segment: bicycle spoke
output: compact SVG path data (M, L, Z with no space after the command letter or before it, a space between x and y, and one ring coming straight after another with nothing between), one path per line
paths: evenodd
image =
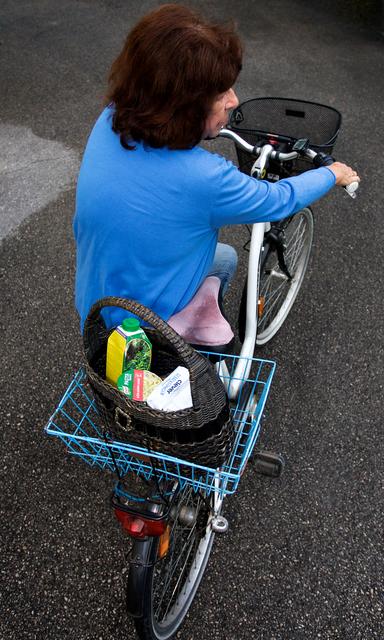
M260 275L260 286L259 297L263 299L263 311L258 321L257 344L264 344L276 333L285 319L294 301L301 284L306 268L312 243L313 225L312 215L309 209L304 209L301 213L297 214L283 229L285 238L284 260L292 279L284 279L279 264L276 251L271 250L263 267L263 271Z
M273 311L278 307L278 304L280 300L280 296L278 295L281 291L276 291L274 295L274 300L271 304L270 301L267 306L267 310L263 313L262 320L264 320L264 324L273 315Z
M187 586L190 580L189 575L193 567L197 567L199 559L197 557L200 541L205 537L206 521L200 531L198 523L202 513L207 522L207 515L205 502L198 496L196 504L196 495L189 486L184 499L183 506L195 508L196 520L192 527L181 527L179 522L180 504L171 530L170 537L172 541L172 546L167 555L157 567L157 588L154 588L153 596L154 616L159 624L170 617L174 608L178 603L180 596L188 590ZM166 570L163 576L163 566Z
M261 295L264 296L268 303L265 306L263 314L258 324L265 324L267 320L269 320L275 309L279 303L281 296L286 296L285 290L289 284L286 280L283 282L279 281L278 286L274 289L272 289L272 277L270 277L267 282L268 282L268 286L261 292Z
M171 552L167 554L167 556L161 561L165 563L172 569L169 570L164 578L163 582L159 584L158 589L162 587L162 592L158 600L158 605L155 614L157 618L165 595L167 591L173 575L177 567L178 562L181 555L181 551L179 551L180 541L182 531L180 531L179 534L173 541ZM157 589L154 592L154 599L157 594ZM172 531L170 535L172 537Z
M302 250L304 245L305 235L305 227L301 220L299 225L295 231L295 234L291 240L287 248L286 254L286 259L287 261L293 269L295 268L298 260L298 257L302 254ZM293 253L292 261L290 259Z
M168 572L166 580L160 600L157 612L160 608L164 597L175 573L177 569L181 559L183 557L184 551L187 545L188 539L180 551L176 556L176 562L170 565L172 569ZM174 595L175 589L174 589L167 608L167 611L165 612L163 617L165 616L169 608L172 601L172 596ZM175 555L174 551L171 558ZM176 550L176 544L174 548Z
M182 568L178 579L176 583L170 596L168 605L163 617L165 617L173 604L174 597L177 592L178 594L178 589L180 582L184 577L186 569L188 565L188 561L192 552L194 544L192 544L189 549L184 564ZM171 576L172 578L177 568L177 562ZM183 550L180 556L181 558L184 551Z
M260 324L260 326L261 326L266 323L271 321L271 317L274 317L274 311L279 309L279 306L280 296L279 296L275 298L274 304L268 304L267 309L263 314Z

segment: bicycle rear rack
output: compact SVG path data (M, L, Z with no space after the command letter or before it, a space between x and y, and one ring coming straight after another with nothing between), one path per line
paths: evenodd
M258 437L260 429L260 421L275 370L275 362L252 358L252 366L255 370L255 376L242 380L237 402L231 409L232 418L236 433L235 443L227 463L221 469L213 469L125 442L115 441L106 441L91 390L87 384L84 370L78 370L54 413L46 426L46 432L61 439L67 447L69 453L78 457L93 467L114 472L117 466L122 477L131 471L149 480L155 473L159 481L177 479L183 487L185 483L192 485L195 491L203 489L209 494L213 491L223 496L235 492ZM228 376L227 385L231 385L239 356L221 355L227 362ZM250 416L242 400L242 391L247 387L247 395L255 393L258 401Z

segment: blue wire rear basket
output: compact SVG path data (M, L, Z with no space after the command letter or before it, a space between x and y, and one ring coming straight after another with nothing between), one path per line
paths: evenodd
M242 379L237 400L230 409L236 433L234 445L228 460L219 470L203 466L165 454L151 451L143 447L110 439L104 432L91 390L87 384L85 372L82 368L77 372L56 409L46 425L46 432L50 435L58 437L65 443L69 453L79 457L91 466L115 472L117 468L121 477L129 473L134 473L148 480L155 475L158 482L177 479L181 485L188 484L192 485L195 491L204 489L209 495L213 490L222 496L235 493L242 474L259 435L261 418L276 366L274 362L252 358L252 365L250 377ZM226 367L225 372L221 376L227 390L236 379L236 366L241 356L227 355L219 355L218 368L225 361ZM201 352L208 356L209 352ZM217 354L213 354L217 360Z

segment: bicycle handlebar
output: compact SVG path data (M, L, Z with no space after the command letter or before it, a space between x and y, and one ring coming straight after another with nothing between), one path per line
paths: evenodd
M230 129L223 127L220 131L219 136L231 139L237 147L255 156L256 160L252 168L252 175L256 174L256 177L260 178L263 170L265 167L268 159L284 162L296 159L301 155L303 155L312 161L317 167L331 165L335 160L330 156L320 153L308 148L301 152L297 151L292 151L288 153L283 153L275 150L271 144L267 144L261 147L253 146L247 142L236 133ZM343 187L350 197L356 198L356 194L359 184L357 181Z
M265 145L261 147L253 146L247 142L236 133L231 130L223 127L220 131L219 136L228 138L232 140L239 148L250 153L256 157L260 155L262 151L265 147L269 147L272 151L267 155L270 157L277 160L284 161L292 160L298 157L299 153L295 151L288 153L284 153L273 150L272 145Z

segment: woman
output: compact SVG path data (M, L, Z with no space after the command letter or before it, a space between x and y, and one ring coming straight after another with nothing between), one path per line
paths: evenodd
M77 248L76 303L82 326L92 303L107 295L136 299L166 320L186 306L208 274L220 275L224 291L236 267L236 253L230 246L217 244L218 230L225 225L277 220L291 215L327 193L336 184L344 186L358 179L355 172L344 164L338 163L272 184L255 180L239 172L232 163L199 147L200 140L217 136L221 127L227 124L229 113L239 103L233 87L241 68L242 50L239 38L231 26L210 24L189 8L170 4L161 6L142 18L129 34L122 50L111 68L107 106L98 119L88 141L79 175L74 230ZM103 315L108 327L118 324L126 313L116 308Z

